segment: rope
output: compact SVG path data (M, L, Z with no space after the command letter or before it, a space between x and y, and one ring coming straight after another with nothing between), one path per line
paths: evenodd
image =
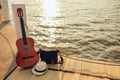
M15 57L14 50L13 51L12 46L6 36L4 36L0 31L0 35L5 39L9 46L13 56Z
M120 66L120 64L116 64L112 62L106 63L96 62L87 60L83 60L75 58L70 57L63 55L62 56L64 57L76 60L84 62L97 64L105 65L116 66Z
M85 73L72 71L70 70L58 69L52 68L48 68L48 70L56 71L60 71L66 73L79 74L85 76L90 76L98 78L105 78L111 80L120 80L120 79L118 79L106 76L102 76L96 75Z

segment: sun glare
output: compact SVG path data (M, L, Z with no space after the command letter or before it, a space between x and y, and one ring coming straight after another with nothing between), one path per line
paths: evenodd
M43 10L43 15L45 19L44 18L43 23L50 26L55 26L53 25L57 24L57 21L56 21L52 19L59 15L58 10L59 10L57 0L43 0L42 4Z

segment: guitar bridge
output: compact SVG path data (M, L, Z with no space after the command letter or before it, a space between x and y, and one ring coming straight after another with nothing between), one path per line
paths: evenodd
M22 57L22 59L28 59L33 57L35 56L25 56L27 57Z

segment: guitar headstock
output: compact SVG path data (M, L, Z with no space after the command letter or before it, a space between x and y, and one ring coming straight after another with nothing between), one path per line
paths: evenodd
M17 8L17 13L19 17L23 17L23 12L22 8Z

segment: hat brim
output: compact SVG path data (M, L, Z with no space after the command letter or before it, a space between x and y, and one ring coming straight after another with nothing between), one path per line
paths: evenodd
M42 72L37 72L35 69L35 67L32 68L32 73L36 75L43 75L45 73L47 73L45 72L49 69L46 67L46 68L43 72L41 71Z

